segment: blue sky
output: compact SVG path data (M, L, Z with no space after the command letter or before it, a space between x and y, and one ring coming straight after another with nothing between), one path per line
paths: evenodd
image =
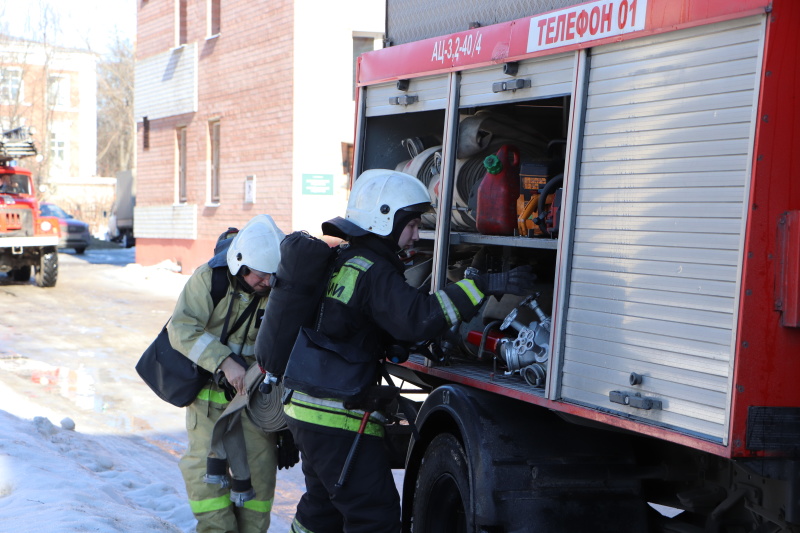
M104 54L117 35L123 40L135 41L136 27L136 0L0 0L0 32L41 42L44 37L44 21L51 21L47 30L47 40L61 46L87 49Z

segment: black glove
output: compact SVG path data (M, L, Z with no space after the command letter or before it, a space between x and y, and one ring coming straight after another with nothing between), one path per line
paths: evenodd
M485 288L484 292L490 295L499 296L505 294L512 294L520 296L525 296L533 292L536 276L532 271L532 267L528 265L524 265L501 273L485 274L481 276Z
M299 451L296 447L291 432L287 429L279 431L276 435L277 463L278 469L291 468L300 461Z
M236 396L237 392L233 386L229 383L222 371L219 371L213 375L213 379L216 385L221 388L227 401L232 401L235 396Z

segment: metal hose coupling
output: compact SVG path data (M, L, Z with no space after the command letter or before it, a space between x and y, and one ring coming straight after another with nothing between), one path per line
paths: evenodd
M227 474L227 461L224 459L209 457L207 459L207 472L203 478L204 483L211 484L217 484L221 486L222 489L231 486L230 479Z
M242 480L233 479L232 482L230 494L230 501L234 503L238 507L243 507L244 503L255 498L256 494L251 482L251 478L246 479Z

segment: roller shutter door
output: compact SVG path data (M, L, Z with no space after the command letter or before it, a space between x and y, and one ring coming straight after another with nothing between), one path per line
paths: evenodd
M570 95L573 88L575 53L568 53L518 62L518 72L513 77L503 73L503 66L499 65L466 71L462 73L460 88L460 107L466 107L533 100L558 96ZM497 84L505 83L507 87L514 87L514 82L519 82L522 88L513 90L500 90Z
M381 116L398 114L402 113L445 109L449 90L449 75L441 75L405 80L408 84L404 91L400 89L397 82L378 84L366 88L366 117Z
M648 421L717 442L726 442L744 231L764 23L763 16L709 25L592 49L575 212L569 286L562 353L561 397L577 403ZM636 394L662 402L649 409L618 403L627 395L637 404ZM641 384L631 384L631 374L642 376Z

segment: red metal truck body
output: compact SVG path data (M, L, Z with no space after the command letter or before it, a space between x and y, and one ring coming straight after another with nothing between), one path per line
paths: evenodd
M36 197L33 179L30 170L10 165L14 159L35 155L36 151L32 141L27 138L28 132L18 129L11 132L6 132L0 140L0 223L0 271L5 272L16 281L27 282L34 272L36 285L43 287L53 287L57 282L58 262L57 249L60 233L59 220L54 217L44 217L40 215L39 203Z
M452 419L468 457L472 446L466 420L477 413L454 412L446 405L458 390L489 403L501 397L548 410L579 424L620 429L642 437L635 447L654 442L651 459L670 464L687 449L700 464L706 454L727 460L732 471L756 458L766 458L759 468L783 472L765 477L791 479L776 494L791 500L797 481L792 480L800 440L800 388L794 383L800 374L800 148L800 79L796 65L800 62L800 4L789 0L694 1L648 0L601 0L378 50L359 57L354 175L375 167L407 169L414 165L393 160L386 139L396 130L406 138L416 125L433 134L441 122L441 179L436 189L446 207L457 187L459 121L483 111L537 103L536 97L514 97L535 89L550 72L535 70L538 61L557 58L574 70L571 89L550 91L565 101L567 139L559 240L538 245L523 237L494 239L450 226L461 220L438 214L432 233L433 291L447 281L448 255L458 254L465 242L513 252L526 248L554 249L551 353L544 390L509 385L492 366L438 365L416 357L394 372L431 392L419 421ZM736 287L720 324L732 325L723 377L711 379L712 371L675 379L663 396L641 385L641 375L631 372L630 387L604 385L629 371L597 363L597 376L572 374L579 363L569 353L586 316L597 316L573 305L575 281L585 274L575 269L590 248L584 242L593 194L604 194L587 188L597 165L606 165L607 182L620 181L612 194L635 211L667 203L679 217L645 219L635 228L623 204L603 246L615 250L602 264L611 265L595 279L621 290L636 290L629 264L636 262L660 269L650 258L627 254L658 244L657 239L637 245L643 229L669 240L664 224L681 231L708 233L709 246L697 245L697 254L705 254L725 240L737 254L734 262L695 265L661 255L661 268L678 266L666 279L692 278L698 294L711 294L714 282L687 273L694 268L736 272L722 291ZM727 64L721 87L748 77L753 97L741 106L733 103L739 93L720 98L720 110L697 108L708 116L708 131L720 131L714 124L718 115L742 108L750 131L745 153L735 152L741 168L742 213L707 222L708 228L680 227L682 219L694 210L702 222L707 204L692 205L695 182L685 189L685 202L676 201L667 189L636 189L644 159L674 161L686 151L687 171L696 181L713 180L730 171L725 132L717 143L721 151L694 155L691 143L680 145L681 132L692 133L675 101L686 102L688 116L699 86L710 86L708 80L671 85L666 73L660 99L648 103L651 116L670 105L677 128L675 141L664 141L668 133L639 130L642 118L636 92L660 89L643 85L640 73L658 73L665 49L679 45L688 64L702 50L714 49L716 37L718 50L707 57L731 58L747 47L752 70L740 74ZM700 335L696 343L715 342L694 331L689 289L685 310L678 304L658 310L686 314L682 319L634 314L652 312L646 306L627 302L618 329L671 327L682 322L687 336ZM437 431L429 423L430 438L412 446L408 459L409 477L427 475L422 458ZM759 502L788 519L769 518L792 532L800 519L797 503ZM609 141L605 146L588 137L609 108L618 117L619 131L603 130ZM612 53L623 54L637 54L617 78L599 69ZM679 422L708 406L717 403L704 422ZM626 346L628 334L610 340L636 354L647 346ZM732 486L718 480L725 502L733 498ZM647 406L634 409L627 404L629 393ZM718 309L701 309L698 325ZM477 80L493 88L477 96ZM404 497L415 497L419 489L407 485ZM718 506L709 522L728 512ZM647 370L643 379L665 379ZM595 395L574 392L584 386ZM524 76L516 71L533 64ZM613 209L604 204L597 211Z

